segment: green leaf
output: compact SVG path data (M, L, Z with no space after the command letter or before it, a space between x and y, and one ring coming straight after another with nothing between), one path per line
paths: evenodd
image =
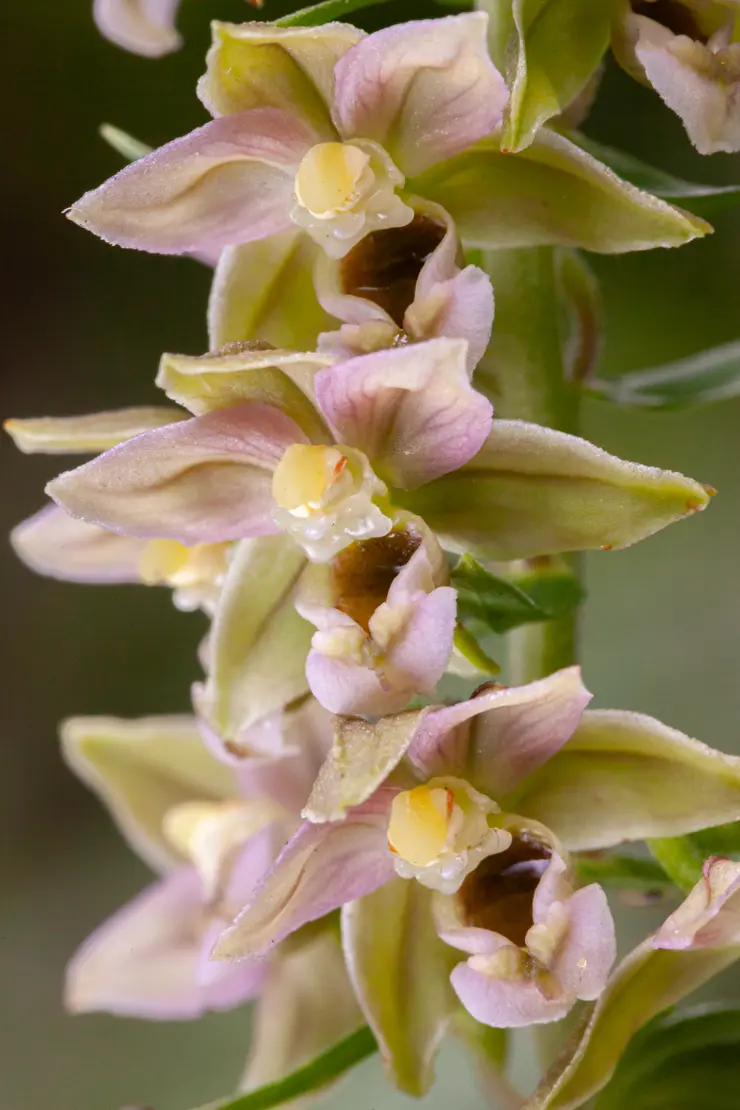
M594 381L588 390L597 397L622 405L664 410L726 400L740 395L740 341L733 341L660 366L629 373L609 381Z
M652 860L622 855L605 855L596 856L586 855L577 856L574 861L578 877L583 885L592 883L607 884L620 888L662 893L675 890L674 884L668 879L664 870L659 864Z
M633 1040L619 1064L614 1076L597 1101L595 1110L692 1110L707 1104L708 1094L712 1110L736 1110L740 1080L740 1009L714 1007L689 1014L676 1013L655 1021Z
M302 1095L320 1090L345 1072L376 1052L378 1047L369 1027L362 1027L317 1057L308 1064L282 1079L253 1091L203 1106L199 1110L269 1110Z
M452 572L451 581L458 594L458 615L462 621L475 620L496 633L503 633L524 623L546 621L571 611L583 601L584 592L571 572L560 570L542 573L529 571L518 578L516 583L494 575L470 555L463 555Z
M151 152L153 148L147 144L137 139L118 127L104 122L99 128L99 134L113 149L128 161L133 162Z
M647 841L651 853L666 873L680 889L686 892L690 891L701 878L704 857L698 848L689 837L655 838Z
M325 0L323 2L310 6L275 20L273 25L282 27L299 26L318 26L333 21L342 21L356 11L390 2L390 0Z
M740 201L740 185L726 185L721 186L689 182L641 161L629 153L604 145L578 132L572 132L569 136L578 146L607 166L625 180L639 188L669 201L678 202L685 208L697 215L707 217L736 206Z
M609 45L612 14L611 0L513 0L506 0L511 7L515 30L516 63L508 115L502 138L502 150L519 151L530 145L539 127L549 119L563 111L584 88L595 73Z
M697 849L705 858L714 854L730 857L736 857L740 855L740 821L734 821L730 823L704 829L692 834L690 838Z

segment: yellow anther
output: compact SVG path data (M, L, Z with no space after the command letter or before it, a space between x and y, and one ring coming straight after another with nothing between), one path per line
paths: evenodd
M318 218L327 219L352 207L367 191L373 180L369 154L357 147L337 142L329 142L316 145L307 152L300 164L295 181L295 195L300 204Z
M191 556L190 550L175 540L152 540L147 544L139 564L139 572L143 582L147 585L158 585L164 583L172 584L174 579L185 571Z
M298 444L288 447L274 472L272 490L275 501L280 508L301 515L320 509L326 493L344 471L347 461L340 451L331 447Z
M388 842L391 850L414 866L426 866L437 859L446 846L449 824L455 803L452 791L443 787L420 786L401 793L393 799L388 832Z

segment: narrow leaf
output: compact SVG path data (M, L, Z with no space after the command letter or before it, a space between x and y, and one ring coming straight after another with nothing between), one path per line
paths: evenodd
M740 821L734 821L730 823L704 829L691 835L690 839L700 853L706 858L712 855L720 855L728 857L737 857L740 853Z
M273 25L282 27L291 26L317 26L334 21L342 21L355 11L389 2L389 0L325 0L323 2L310 6L275 20Z
M100 137L118 153L128 161L132 162L152 152L152 147L130 135L125 131L109 123L102 123L99 128Z
M608 884L619 888L640 890L646 893L652 892L661 893L674 890L674 884L668 879L664 870L658 863L652 860L622 855L604 855L595 856L587 855L577 856L574 861L578 876L583 886L591 883Z
M595 1110L656 1110L692 1110L704 1104L710 1089L712 1110L735 1110L740 1072L740 1010L723 1007L715 1007L688 1014L672 1014L650 1024L630 1044L613 1077L597 1101Z
M733 341L663 365L626 374L612 380L593 382L589 388L591 393L597 397L622 405L665 410L726 400L740 395L740 341Z
M377 1045L369 1027L362 1027L304 1066L283 1079L253 1091L203 1106L199 1110L268 1110L308 1093L318 1091L377 1051Z
M606 165L622 178L639 188L667 200L678 202L685 208L697 215L707 217L736 206L740 201L740 185L735 184L723 186L689 182L641 161L629 153L602 144L580 133L572 132L569 137L581 148Z

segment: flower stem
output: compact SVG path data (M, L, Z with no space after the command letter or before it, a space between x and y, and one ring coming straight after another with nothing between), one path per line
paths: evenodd
M496 314L492 342L478 373L478 385L492 397L497 418L524 420L574 434L578 429L580 389L571 382L566 360L568 304L561 277L562 257L551 247L485 252L481 262L492 278L496 301ZM508 634L508 680L515 685L531 682L576 661L578 653L578 610L547 622L523 625ZM578 555L566 556L577 578L582 577L582 559Z

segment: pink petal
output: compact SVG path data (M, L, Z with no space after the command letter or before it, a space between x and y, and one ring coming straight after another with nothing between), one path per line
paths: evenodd
M433 711L424 717L409 749L408 758L425 779L440 774L460 774L483 792L500 798L554 755L572 735L591 696L581 682L580 667L571 667L555 673L547 678L521 687L497 688L454 706Z
M593 884L577 891L567 902L567 910L569 917L568 931L556 958L553 972L564 992L573 997L586 1001L596 1000L602 992L616 958L616 939L614 923L605 893L600 886Z
M47 486L47 492L70 514L121 533L153 538L173 539L186 544L222 541L277 532L272 520L271 473L289 444L306 441L303 432L284 414L264 404L251 403L220 410L135 437L82 466L61 475Z
M339 441L365 452L380 475L391 484L404 488L413 488L460 467L477 454L491 429L492 409L489 401L471 387L466 366L467 344L460 340L439 339L361 356L319 372L315 379L316 401Z
M224 980L213 988L199 983L200 947L200 926L204 910L200 880L192 869L184 868L165 879L153 884L96 930L75 954L67 969L66 1005L73 1012L105 1011L117 1014L160 1020L190 1019L200 1016L208 1010L229 1007L252 997L255 991L254 970L250 967L247 975L235 975L227 988Z
M402 632L392 643L387 653L386 668L387 680L394 684L403 681L408 691L407 700L414 694L432 694L445 672L452 652L456 621L457 601L456 591L450 587L439 587L430 594L418 596L414 601L412 611Z
M98 188L85 194L67 213L72 220L113 244L160 253L212 252L224 246L265 238L289 228L294 176L303 154L316 141L312 131L304 123L277 109L257 109L250 112L215 120L133 162Z
M676 950L736 945L740 939L740 863L719 857L710 857L704 864L702 877L675 912L668 917L652 939L655 948Z
M463 1005L478 1022L497 1028L514 1028L555 1021L565 1016L573 1004L568 998L551 1000L546 999L532 982L494 978L472 969L465 962L455 968L450 977L453 988Z
M122 48L147 57L159 57L180 48L182 41L174 26L175 16L180 0L94 0L93 13L96 24L103 35Z
M55 505L49 505L14 528L10 538L15 552L23 562L37 573L67 581L97 584L140 582L139 566L146 546L146 541L131 537L124 537L74 518Z
M391 879L395 874L386 836L390 800L380 790L372 800L348 812L345 821L319 825L304 823L287 845L232 926L224 932L214 950L215 959L238 959L261 954L306 923L320 918L343 904L373 891Z
M412 176L462 151L491 132L501 120L508 93L505 82L489 59L486 42L487 16L479 12L438 19L408 22L368 35L342 57L335 68L335 121L344 138L360 137L384 144L405 174Z
M409 702L409 695L405 690L385 689L380 675L372 668L349 660L322 654L319 650L313 649L309 653L306 664L306 676L312 692L318 701L330 712L341 715L359 715L380 716L399 711Z

